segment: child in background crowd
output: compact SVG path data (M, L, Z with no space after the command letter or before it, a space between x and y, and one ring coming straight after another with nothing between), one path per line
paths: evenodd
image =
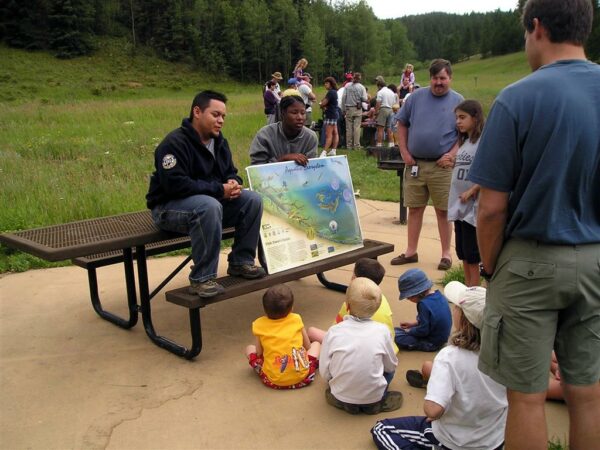
M409 350L416 350L430 352L437 351L446 344L452 327L452 319L449 307L446 299L438 290L431 292L433 284L427 277L425 273L419 269L409 269L399 277L398 284L400 294L398 299L402 300L406 298L417 305L417 317L415 322L401 322L399 328L395 328L395 342L400 349Z
M360 277L353 280L347 290L346 297L349 313L341 323L330 328L323 339L320 370L321 375L330 385L326 391L326 399L329 404L352 414L376 414L380 412L396 410L402 406L402 396L400 392L388 391L388 387L393 377L398 361L392 347L392 341L387 328L380 323L374 321L370 318L380 306L381 298L381 290L374 282L366 278Z
M379 449L427 449L443 447L453 449L500 449L503 445L507 411L506 388L502 386L477 369L481 339L480 330L482 325L486 291L483 287L469 288L460 282L452 281L445 288L446 297L453 303L453 311L455 330L450 339L449 345L442 349L434 359L431 377L427 386L424 407L425 416L403 417L378 421L371 431L375 443Z
M480 260L476 232L476 226L479 186L466 179L477 151L479 140L483 130L484 122L483 110L480 103L474 100L465 100L455 108L456 123L459 134L459 147L455 160L448 200L448 220L454 222L455 238L457 256L463 263L466 286L478 286L480 282L479 264Z
M246 354L250 365L257 373L265 385L274 389L295 389L305 387L313 381L318 365L318 358L320 347L318 342L311 343L306 332L300 315L292 313L294 298L291 289L282 283L268 288L263 297L263 307L266 314L253 322L252 331L256 338L256 345L249 345L246 349Z
M414 66L411 64L406 64L403 72L401 77L401 81L399 93L399 98L403 99L409 94L413 92L415 83Z
M356 261L351 279L351 281L359 277L364 277L369 279L379 286L385 275L385 269L377 260L369 258L362 258ZM390 335L393 341L394 335L394 329L391 309L388 300L382 292L380 305L376 312L372 315L371 319L386 326L390 332ZM315 341L322 343L325 331L315 327L308 327L308 335L311 342ZM343 302L335 318L334 324L342 322L345 316L349 314L347 302ZM398 353L398 347L393 342L394 353Z
M301 81L308 83L310 83L310 80L308 76L304 73L304 68L305 70L308 65L308 61L304 58L300 58L297 62L293 72L293 77Z

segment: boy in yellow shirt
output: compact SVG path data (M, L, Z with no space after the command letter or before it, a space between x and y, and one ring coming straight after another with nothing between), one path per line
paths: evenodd
M293 293L289 287L283 284L279 284L268 289L263 296L263 307L266 315L255 320L252 325L252 331L256 338L256 344L247 346L246 353L250 366L255 370L265 385L274 389L295 389L305 387L313 381L318 368L319 342L310 342L300 315L292 312L294 299Z
M356 261L351 281L358 277L364 277L369 279L379 286L385 274L385 268L376 260L368 258L362 258ZM381 305L373 315L371 319L386 325L390 332L390 335L393 342L395 335L391 308L386 298L382 293ZM313 342L315 341L321 343L325 334L325 331L315 327L309 327L308 332L309 339ZM344 317L349 314L346 301L344 302L336 316L335 320L335 324L342 322ZM394 351L396 354L399 350L394 341L393 345Z

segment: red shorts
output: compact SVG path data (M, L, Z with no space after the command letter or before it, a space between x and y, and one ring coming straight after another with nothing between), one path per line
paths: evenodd
M250 365L260 377L264 385L273 389L283 390L284 389L298 389L307 386L314 381L315 375L318 368L318 359L311 355L308 355L309 363L309 370L307 376L301 381L295 384L286 386L280 386L273 383L262 370L262 366L264 361L262 356L258 357L256 353L251 353L249 356L249 363Z

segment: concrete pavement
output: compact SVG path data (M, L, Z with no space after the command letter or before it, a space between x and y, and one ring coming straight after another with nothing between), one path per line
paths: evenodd
M405 404L399 411L372 416L351 416L326 404L324 399L325 381L318 376L313 386L296 391L273 391L263 386L248 365L243 354L245 346L252 342L251 322L262 314L261 291L206 307L202 311L204 348L192 363L154 346L146 336L141 323L131 330L122 330L99 318L90 306L86 272L75 266L4 275L0 279L0 402L0 448L7 449L193 449L337 449L374 448L369 431L377 418L422 414L422 402L425 391L408 386L403 375L407 369L417 368L433 354L400 352L398 368L391 389L403 391ZM392 307L395 322L414 319L416 312L413 303L397 301L397 277L407 268L419 266L436 282L444 273L437 270L440 249L433 209L427 208L419 250L420 263L403 267L389 265L390 258L404 251L406 243L406 227L392 224L398 215L398 204L359 199L359 210L364 237L395 243L395 253L379 257L387 271L382 287ZM343 295L327 290L312 276L289 284L296 294L295 311L302 315L306 326L329 327L343 299ZM153 301L153 320L158 333L184 343L189 344L189 328L186 309L164 302L164 295L160 294ZM106 309L124 312L126 304L121 266L99 269L101 294ZM547 402L547 417L550 434L564 440L568 433L568 419L565 404ZM151 283L182 261L182 257L155 258L148 264ZM352 267L344 267L327 274L330 279L345 283L350 279ZM188 274L184 269L167 288L185 285ZM219 270L224 273L226 266L224 252Z

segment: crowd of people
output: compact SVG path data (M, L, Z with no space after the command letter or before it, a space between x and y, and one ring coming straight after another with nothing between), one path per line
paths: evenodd
M310 385L318 373L327 381L326 403L352 414L374 414L401 409L403 394L389 389L398 363L398 351L438 352L432 362L405 375L410 385L427 388L422 416L377 420L370 433L380 449L411 448L545 449L548 441L543 405L548 394L549 367L567 404L570 421L569 446L573 449L600 448L600 382L600 229L600 67L586 60L583 46L591 30L592 6L588 0L528 0L523 11L527 59L534 73L504 89L495 100L485 124L481 105L452 90L452 66L443 58L431 62L429 87L417 89L412 65L405 68L399 88L378 80L373 114L379 137L393 133L406 168L404 191L409 213L406 250L391 261L392 265L419 264L418 245L424 211L431 199L435 211L441 245L440 271L452 267L451 235L454 222L457 256L463 262L465 283L450 282L441 293L419 267L406 270L398 279L399 298L416 304L417 318L393 324L390 307L379 286L386 269L374 260L358 260L340 312L328 330L305 327L301 317L293 312L294 294L286 285L273 286L262 296L265 315L251 324L256 341L246 349L247 360L264 385L276 389L295 389ZM224 292L216 280L222 226L235 226L235 238L228 259L228 275L252 279L267 275L255 262L262 206L259 194L243 189L227 142L221 131L226 115L226 96L205 90L194 97L189 116L157 146L147 203L159 228L191 235L193 264L190 274L190 293L209 298ZM316 103L306 59L300 59L284 91L278 83L284 79L277 71L265 85L266 125L258 131L250 147L251 164L291 161L304 166L318 154L318 137L311 128L310 108ZM340 117L345 117L347 149L360 149L360 126L369 98L360 73L354 72L338 90L335 78L325 79L327 94L318 104L325 110L325 155L335 155L340 135L337 127ZM488 281L488 289L479 286L481 276Z

